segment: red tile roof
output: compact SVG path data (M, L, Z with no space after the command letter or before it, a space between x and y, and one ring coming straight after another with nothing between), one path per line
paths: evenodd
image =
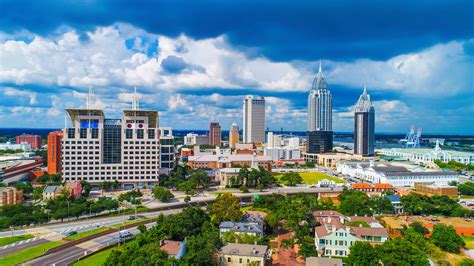
M170 255L175 255L178 253L181 246L182 242L178 241L166 240L164 240L160 248L162 250L166 252Z
M366 183L356 183L351 185L352 189L369 189L373 187L370 184Z

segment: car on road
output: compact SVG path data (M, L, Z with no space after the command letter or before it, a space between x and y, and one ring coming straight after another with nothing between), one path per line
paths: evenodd
M66 237L74 235L78 233L77 231L72 231L65 234Z
M133 235L127 230L123 230L119 232L119 237L121 238L125 238L130 237Z
M134 220L137 218L134 216L130 216L126 219L129 220Z

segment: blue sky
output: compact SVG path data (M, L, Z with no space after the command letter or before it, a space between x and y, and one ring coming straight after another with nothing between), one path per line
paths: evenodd
M225 129L234 121L242 125L242 98L249 94L266 96L267 102L267 126L272 130L306 130L306 99L320 59L333 97L334 131L352 132L352 109L365 83L376 107L376 132L406 132L413 123L428 133L474 134L474 22L473 1L395 1L389 2L355 1L82 1L0 1L1 10L7 10L0 17L0 127L62 127L64 123L64 108L85 107L85 93L90 85L95 91L94 106L105 110L108 116L119 117L122 109L130 107L130 95L135 85L140 93L141 108L160 110L160 125L182 129L206 129L211 120L220 122Z

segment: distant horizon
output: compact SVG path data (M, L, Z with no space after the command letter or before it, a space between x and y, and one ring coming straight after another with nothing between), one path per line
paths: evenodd
M59 130L63 128L41 128L19 127L0 127L0 130L22 130L20 129L29 130ZM423 133L422 138L425 136L438 136L436 135L445 136L455 136L470 137L474 137L474 135L470 134L448 133ZM375 132L375 134L380 135L405 135L408 133L406 132ZM190 129L172 128L173 131L210 131L207 129ZM353 134L353 132L343 131L333 131L333 133L338 134ZM294 132L303 133L307 131L293 130L283 130L283 132ZM280 132L280 130L268 130L270 131L264 130L267 132ZM228 132L229 130L222 129L223 132Z

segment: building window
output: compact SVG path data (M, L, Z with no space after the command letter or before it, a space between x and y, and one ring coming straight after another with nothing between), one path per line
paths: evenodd
M127 129L125 130L126 138L127 139L132 139L133 137L133 129Z
M137 139L143 139L144 137L144 130L142 129L137 129Z
M80 138L83 139L87 138L87 128L81 128L80 131Z
M99 133L99 129L95 128L91 129L91 137L94 139L98 139Z
M148 129L148 138L150 139L154 139L155 137L155 129Z
M68 128L67 131L68 138L75 138L75 129L73 128Z

